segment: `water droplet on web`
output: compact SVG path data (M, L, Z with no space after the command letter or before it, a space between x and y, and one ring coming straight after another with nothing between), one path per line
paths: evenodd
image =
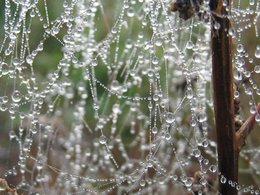
M255 0L250 0L249 4L252 6L255 4Z
M194 149L192 152L193 155L197 158L201 156L201 151L198 149Z
M207 183L207 181L205 177L202 177L199 181L201 185L204 185L204 187Z
M241 72L236 70L234 72L234 79L238 81L241 81L243 77Z
M238 44L237 47L237 51L240 53L244 51L244 46L242 44Z
M197 124L196 120L192 119L190 123L192 127L195 127Z
M111 90L114 92L118 92L119 88L120 90L120 85L118 81L117 80L113 80L115 81L112 81L111 86Z
M221 176L220 181L220 182L224 184L225 182L226 184L227 179L223 176Z
M148 108L151 109L152 109L153 106L151 102L148 104Z
M154 56L152 59L152 64L156 65L160 62L159 61L158 57Z
M165 136L165 140L169 141L171 138L171 137L170 133L166 133Z
M113 109L113 113L117 114L121 112L120 105L118 104L114 104Z
M260 113L256 114L255 119L257 123L260 123L260 114L258 114Z
M186 92L187 99L192 99L193 95L193 92L191 88L188 88Z
M91 61L93 62L90 64L94 67L96 67L98 65L98 61L95 59Z
M235 90L234 95L235 98L239 98L240 93L238 92L240 91L236 91Z
M251 114L255 114L256 112L256 108L253 104L253 106L250 106L250 112Z
M43 49L43 42L40 42L40 43L37 48L38 51L42 51Z
M201 63L201 55L197 53L194 53L192 59L195 61L193 62L200 63Z
M241 190L241 186L239 185L237 185L236 188L238 191Z
M9 67L7 63L3 62L2 64L1 62L1 71L2 75L7 75L9 72Z
M249 71L245 71L244 74L246 78L249 78L251 76L251 72Z
M32 55L28 55L26 58L26 62L29 64L32 64L33 63L33 59Z
M12 140L16 138L16 135L14 131L12 129L9 133L9 137L11 141Z
M219 30L221 26L218 22L214 22L214 28L215 30Z
M207 139L203 139L202 141L202 145L204 148L208 147L209 143Z
M211 165L209 168L210 172L215 173L217 170L217 166L215 165Z
M10 33L9 37L10 37L11 40L15 40L16 39L16 35L14 33Z
M193 182L192 178L189 178L184 182L186 187L191 187Z
M232 27L228 30L228 34L233 38L235 38L236 34L236 31L234 27Z
M118 30L116 27L113 27L111 30L112 35L113 34L116 34Z
M17 103L21 101L22 97L21 93L17 90L15 90L12 95L12 98L13 102Z
M7 110L8 108L6 104L2 103L0 105L0 110L3 112Z
M172 112L168 112L166 115L166 122L170 124L174 122L175 121L174 114Z
M255 52L255 57L259 59L260 57L260 45L257 45Z
M101 137L100 135L99 142L101 144L106 144L107 140L107 139L103 134Z
M2 96L1 100L3 103L7 103L9 100L8 96Z
M240 58L236 61L236 65L239 67L241 67L245 65L245 60Z
M164 57L165 59L169 59L170 57L170 53L168 52L164 52Z
M199 115L198 113L197 120L197 121L201 123L207 121L207 117L206 113L200 113Z
M188 49L192 49L194 45L192 41L190 40L189 40L186 45L187 50Z
M148 77L151 78L153 77L154 73L152 69L149 69L147 72Z
M158 128L157 127L153 127L152 129L152 133L155 134L159 133L158 132Z
M155 41L155 45L159 47L162 46L162 41L160 39L156 39Z
M43 165L44 165L42 161L43 160L38 160L37 162L36 169L39 171L43 169Z
M155 94L153 95L153 99L156 103L159 99L159 95L158 94Z
M20 65L20 60L18 58L14 58L13 61L13 65L16 66Z
M143 178L140 182L140 186L143 187L146 185L145 179L144 181Z
M260 65L256 65L254 68L254 72L258 74L259 72L260 74Z

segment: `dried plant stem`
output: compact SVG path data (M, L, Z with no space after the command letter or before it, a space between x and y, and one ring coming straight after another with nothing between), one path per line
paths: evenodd
M224 17L227 13L221 0L210 0L211 11L218 14L212 14L212 28L211 32L212 48L212 66L214 98L214 107L217 136L218 162L219 172L228 180L234 182L238 182L238 151L236 143L236 136L234 119L234 115L233 78L232 55L232 40L230 36L226 36L231 25L228 18ZM236 195L238 190L227 183L223 183L219 182L219 192L223 195ZM220 25L219 29L214 28L215 23ZM228 6L230 6L230 0L227 0Z
M16 189L14 188L10 188L6 180L1 178L0 179L0 193L2 191L7 192L12 195L18 195Z

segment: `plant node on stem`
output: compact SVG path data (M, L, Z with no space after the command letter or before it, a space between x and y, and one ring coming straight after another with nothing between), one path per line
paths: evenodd
M246 139L250 133L253 129L255 125L256 121L255 119L256 115L260 113L260 103L256 106L256 110L257 110L255 114L253 114L247 119L236 133L236 140L238 149L240 150L242 146L246 145L245 144Z

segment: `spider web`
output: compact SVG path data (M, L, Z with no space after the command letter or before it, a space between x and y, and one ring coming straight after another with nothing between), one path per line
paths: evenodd
M217 194L217 176L223 182L236 188L242 193L259 194L259 128L253 131L246 146L241 152L240 174L251 178L250 183L243 180L238 184L225 178L218 170L211 84L210 11L207 0L200 7L200 18L196 14L188 20L179 19L178 14L169 11L170 2L165 0L70 0L58 1L36 0L6 0L1 2L1 16L0 56L1 68L0 75L1 153L4 158L1 162L1 176L7 179L22 194L139 194ZM255 114L260 93L259 82L260 64L259 19L259 1L238 1L233 2L231 12L232 28L227 31L227 36L232 36L234 44L233 51L234 76L236 81L235 98L240 100L241 112L236 116L241 122L251 114ZM255 121L260 122L260 116L257 112ZM214 28L219 28L219 24L214 23Z

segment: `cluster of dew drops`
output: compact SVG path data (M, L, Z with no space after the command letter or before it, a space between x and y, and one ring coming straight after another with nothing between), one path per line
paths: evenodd
M199 10L204 14L201 19L197 15L186 21L180 19L176 13L169 13L169 0L117 0L112 2L104 0L67 0L61 1L33 0L3 0L4 17L1 22L0 51L0 103L1 127L8 137L10 148L6 155L12 154L4 174L4 178L15 181L13 185L24 193L79 194L122 193L166 194L170 191L176 194L194 194L217 193L216 178L220 176L220 181L236 188L242 192L260 193L257 188L229 181L218 171L216 148L212 115L212 92L210 88L211 74L210 32L211 24L208 0L204 0ZM259 1L252 0L246 5L238 0L232 6L230 17L233 26L226 33L234 39L234 77L238 86L234 92L234 97L246 96L249 100L249 114L255 114L256 121L260 123L260 115L256 109L260 93L259 79L260 67L260 43L254 45L254 51L249 51L248 46L243 42L246 32L252 28L255 32L254 36L258 39L260 7ZM242 158L250 162L249 169L259 176L259 149L251 147L241 152ZM219 24L215 21L214 28L220 28Z

